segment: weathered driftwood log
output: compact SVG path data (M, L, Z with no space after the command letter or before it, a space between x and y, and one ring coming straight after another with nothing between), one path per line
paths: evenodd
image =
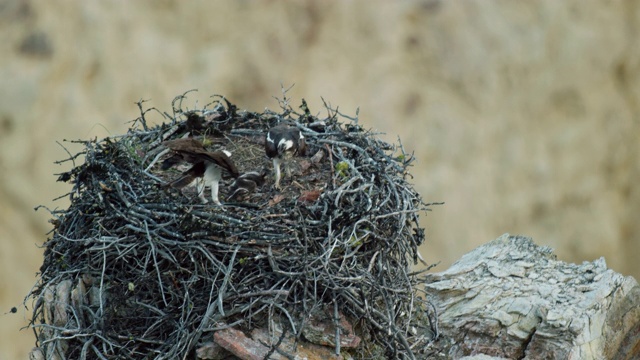
M640 288L635 278L623 276L608 269L603 258L578 265L558 261L550 248L535 245L530 238L505 234L465 255L451 267L443 272L430 275L426 286L427 294L438 310L439 327L442 338L439 345L442 357L453 358L481 354L511 359L640 359Z

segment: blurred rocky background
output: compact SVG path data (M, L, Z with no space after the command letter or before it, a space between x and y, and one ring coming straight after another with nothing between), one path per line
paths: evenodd
M37 205L66 208L68 200L51 201L71 189L53 176L71 166L52 163L69 156L57 141L121 135L138 113L135 101L150 98L148 105L169 112L171 99L186 90L197 88L186 103L192 108L206 104L211 94L223 94L244 110L277 109L273 96L281 96L281 86L295 85L288 94L296 106L304 96L313 113L324 113L321 97L352 116L359 106L362 125L386 133L383 138L394 142L399 135L406 149L415 152L414 182L426 201L446 201L422 219L429 238L421 251L429 263L442 262L435 270L442 271L467 251L504 233L531 235L538 244L552 246L565 261L579 262L604 256L609 266L626 275L640 276L640 84L640 3L634 0L507 1L204 1L152 0L132 2L123 0L87 1L0 0L0 314L0 359L23 359L34 343L33 332L22 329L31 313L19 305L34 283L41 260L41 245L51 227L48 212L32 210ZM81 149L65 143L72 153ZM6 313L17 305L18 314Z

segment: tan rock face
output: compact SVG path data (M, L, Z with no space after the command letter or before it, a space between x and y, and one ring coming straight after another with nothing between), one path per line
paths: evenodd
M66 201L50 201L70 190L52 175L70 167L52 163L68 156L56 140L111 136L126 131L128 121L138 116L135 101L148 98L160 110L170 112L172 97L193 87L201 90L189 98L192 107L206 105L209 94L223 94L243 109L277 108L272 96L280 94L280 85L297 84L288 94L296 104L304 96L313 112L321 111L321 96L343 112L353 114L359 105L362 125L385 132L391 142L400 134L406 149L416 151L415 183L427 201L447 201L423 220L430 237L422 252L428 262L442 261L441 271L464 252L505 232L525 234L555 248L563 260L580 262L604 256L612 269L640 277L636 258L640 251L640 187L640 37L640 6L631 0L609 3L590 1L512 3L423 1L405 2L214 2L151 1L130 3L96 2L64 3L6 0L0 8L0 240L4 278L0 278L0 302L4 310L19 304L35 279L42 253L34 245L42 242L49 228L47 212L31 210L35 205L66 207ZM24 323L20 312L3 320L0 350L0 358L24 358L34 342L30 331L16 332ZM150 112L149 119L160 121L160 115Z

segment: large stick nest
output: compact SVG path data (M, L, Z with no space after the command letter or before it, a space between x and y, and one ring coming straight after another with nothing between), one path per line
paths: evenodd
M409 268L419 260L418 246L424 241L424 230L418 225L418 216L429 209L410 184L408 169L414 158L399 145L391 146L357 125L357 118L349 118L327 105L325 118L311 115L304 102L297 113L289 104L285 93L280 112L242 112L220 96L200 110L182 110L184 95L175 98L172 114L158 112L166 118L163 124L151 127L146 120L150 110L139 103L141 114L127 134L98 141L78 141L85 149L67 159L74 167L58 179L73 183L70 208L52 211L54 228L47 242L41 276L31 295L37 300L32 321L42 351L53 358L183 358L190 355L212 332L232 326L243 330L278 322L299 339L311 315L326 308L332 318L335 310L347 317L363 340L364 357L378 355L412 359L433 335L424 300L416 291L421 278ZM210 149L227 148L241 173L273 167L264 152L264 135L270 127L287 120L302 130L308 145L307 157L295 158L294 176L282 179L283 190L273 189L273 176L246 199L225 203L223 209L213 204L200 204L195 191L168 188L163 184L180 176L180 168L161 172L159 164L167 155L161 142L192 134ZM220 186L222 201L232 179L223 179ZM85 163L74 164L81 155Z

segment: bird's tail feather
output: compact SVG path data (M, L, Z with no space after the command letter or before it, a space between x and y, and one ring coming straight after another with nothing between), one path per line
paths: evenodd
M185 187L193 182L196 178L195 176L189 174L185 175L184 175L177 179L173 181L169 184L171 187L180 189Z

